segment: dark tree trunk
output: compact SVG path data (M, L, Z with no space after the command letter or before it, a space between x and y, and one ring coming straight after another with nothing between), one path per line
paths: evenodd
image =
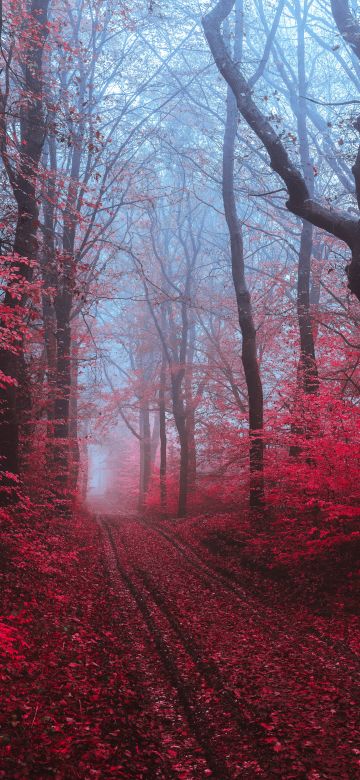
M319 381L315 353L310 305L310 289L311 267L313 244L313 225L304 219L302 226L298 264L297 307L300 341L300 352L298 376L299 380L299 389L306 394L312 394L318 391ZM307 120L307 102L306 98L307 84L305 54L305 37L306 17L302 12L298 3L297 32L298 88L299 96L292 95L291 98L295 105L299 143L299 149L302 169L305 183L312 198L314 195L314 174L308 139Z
M189 490L191 491L195 490L196 485L197 465L196 450L195 427L195 410L193 406L193 400L192 397L186 405L187 409L186 414L188 445L188 456L189 460L188 467L188 472Z
M253 98L251 81L246 79L238 62L233 61L225 45L221 30L221 26L232 10L235 0L220 0L215 6L203 19L204 32L217 67L235 94L238 108L247 123L267 150L271 169L278 174L285 183L289 195L286 205L289 211L316 226L325 230L345 242L351 250L351 261L347 267L349 288L360 301L360 232L359 217L335 208L325 206L312 197L304 177L290 157L284 144L266 115L262 113ZM360 25L350 12L348 0L330 0L335 20L344 39L351 44L356 55L360 58ZM356 163L353 170L358 200L360 204L360 177ZM360 120L357 127L360 131Z
M147 286L144 284L145 293L150 312L155 324L163 349L163 361L165 357L170 370L172 409L176 428L179 436L180 450L180 463L178 509L178 517L186 516L187 507L189 460L189 453L186 411L183 396L183 382L185 375L185 368L187 353L189 327L188 320L188 302L190 295L191 273L193 266L189 262L183 298L181 304L181 315L182 325L179 351L177 350L178 332L172 325L170 335L171 348L169 349L164 336L164 318L161 327L158 321L149 297Z
M180 449L179 497L178 498L178 517L185 517L187 510L188 484L189 453L186 412L182 395L182 383L184 375L184 369L177 370L173 368L171 376L172 400L174 418L179 437Z
M44 331L44 336L46 352L47 374L47 410L48 427L47 438L50 439L53 437L53 422L55 415L56 378L56 356L57 352L56 333L56 318L54 308L44 296L42 309L43 313Z
M80 453L78 437L78 344L73 341L71 355L71 377L70 406L69 413L70 417L69 426L70 450L70 463L69 486L72 493L74 496L78 485L80 462Z
M195 490L196 484L197 461L196 456L195 423L195 404L193 396L193 367L195 340L196 334L194 321L189 328L189 337L187 361L185 376L185 390L186 412L186 421L188 445L188 475L189 491Z
M316 362L314 341L312 327L310 305L310 287L311 265L313 246L313 235L314 229L311 223L303 220L301 233L298 268L297 301L297 312L299 325L300 343L300 354L298 375L300 380L299 389L307 395L318 392L319 380ZM297 23L297 48L299 96L290 95L295 105L299 142L301 165L305 182L311 197L314 197L314 172L310 155L307 126L307 102L306 97L307 85L305 55L305 31L306 21L305 14L301 15L301 10L299 5Z
M56 316L56 340L57 344L56 367L56 393L54 409L55 413L54 426L54 462L56 473L56 486L59 500L64 500L66 507L68 502L69 474L69 440L70 428L69 424L71 381L71 329L70 322L72 299L71 293L67 290L57 295L55 304Z
M303 435L310 437L311 433L301 411L303 404L303 395L308 396L318 393L319 384L310 307L310 284L313 226L304 220L302 228L298 264L297 307L300 341L300 355L297 370L297 386L294 405L294 419L291 426L291 433L296 436ZM291 444L290 449L290 455L296 457L301 451L299 444Z
M297 300L297 313L299 326L300 342L299 375L300 383L300 388L307 394L312 394L318 391L319 383L314 344L311 313L310 308L310 282L313 226L307 222L303 222L300 245L298 269Z
M313 225L303 219L302 226L298 261L297 312L300 342L300 353L297 371L297 386L294 407L294 417L291 430L292 434L310 437L311 433L306 407L306 397L318 393L319 383L315 351L310 303L310 290L311 266L313 247ZM306 98L307 86L305 54L305 34L306 18L297 4L297 36L298 86L299 96L291 95L296 112L301 164L305 183L312 198L314 194L314 176L308 139L307 122L307 102ZM290 455L295 456L299 454L302 448L297 444L293 444L290 448Z
M140 511L144 508L149 487L151 472L151 432L149 406L148 401L142 403L140 410L140 418L139 422L140 432L140 473L139 496L138 506Z
M78 214L77 215L79 179L82 151L81 127L74 142L71 168L71 172L64 215L62 243L63 243L62 272L57 282L57 293L55 301L56 323L56 338L57 348L55 413L54 436L54 453L56 468L58 472L57 482L59 491L63 491L65 506L68 506L70 451L70 418L71 370L71 349L72 345L71 318L76 271L75 242Z
M85 502L87 497L88 487L88 477L89 473L88 462L88 447L86 439L82 446L82 454L81 461L82 465L81 476L81 492L80 494L83 501Z
M53 301L53 290L57 290L58 276L56 262L55 237L55 223L56 177L57 167L55 141L50 133L47 140L47 151L46 155L49 159L49 174L46 191L44 191L43 202L44 223L43 230L43 246L40 256L40 263L44 288L43 289L42 302L44 329L44 335L47 359L47 383L48 387L47 408L48 429L47 434L47 445L48 465L51 466L52 454L52 441L54 434L54 429L56 386L57 354L56 331L56 313Z
M29 31L29 47L26 53L24 97L20 113L20 134L21 144L17 169L13 169L8 155L6 143L7 134L5 97L1 94L0 109L1 139L1 153L4 167L12 187L17 206L17 221L13 251L20 259L15 265L20 279L30 281L32 277L32 268L21 258L32 261L37 257L37 246L38 206L36 196L38 169L45 133L45 124L42 105L42 62L43 50L47 34L47 13L49 0L32 0L28 21ZM0 352L0 370L14 383L0 388L0 469L18 475L20 462L19 457L19 430L20 418L18 398L19 392L16 385L21 379L21 366L24 361L22 336L19 332L18 354L14 355L3 348ZM5 294L4 305L10 309L19 303L12 297L11 284Z
M237 213L234 191L234 148L237 130L237 109L236 100L230 88L227 89L227 109L223 151L223 195L224 209L230 237L232 274L237 304L239 323L242 335L242 359L248 395L250 448L249 464L250 468L250 507L258 509L264 506L264 454L263 431L263 392L257 356L256 339L256 332L253 320L250 294L247 288L245 275L242 230Z
M167 486L166 482L167 476L167 446L166 423L166 407L165 403L166 383L166 357L163 350L160 376L159 399L159 418L160 440L160 503L162 509L166 509L167 501Z

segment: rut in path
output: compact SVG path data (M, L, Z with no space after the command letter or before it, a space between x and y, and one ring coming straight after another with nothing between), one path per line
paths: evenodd
M235 778L350 778L358 774L356 734L359 698L359 659L347 647L311 632L302 632L302 626L267 602L263 594L252 593L250 581L241 582L241 572L234 583L226 569L219 572L206 557L206 551L188 547L175 533L159 524L148 524L136 517L98 516L110 579L116 596L115 610L119 610L131 636L131 647L137 658L139 678L134 695L141 698L144 712L156 726L143 750L149 777L190 779L212 777L224 780ZM156 764L150 762L154 753L160 757Z

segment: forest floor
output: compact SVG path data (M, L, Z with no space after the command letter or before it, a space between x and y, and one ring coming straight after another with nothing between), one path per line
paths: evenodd
M204 780L208 777L220 780L261 778L350 779L360 777L359 621L351 598L347 600L312 579L307 592L280 567L265 566L263 556L257 558L246 528L234 518L210 516L178 521L153 517L101 515L78 518L74 528L25 526L20 544L9 522L3 536L7 554L4 575L2 614L8 616L0 621L0 649L8 661L0 675L2 690L0 745L0 778L55 778L62 780L101 778Z

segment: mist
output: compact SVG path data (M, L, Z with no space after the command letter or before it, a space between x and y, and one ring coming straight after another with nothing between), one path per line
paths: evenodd
M119 0L3 0L0 4L0 562L3 590L0 600L0 655L5 661L0 729L0 778L192 780L250 778L355 779L359 770L357 665L359 660L360 270L360 8L357 0Z

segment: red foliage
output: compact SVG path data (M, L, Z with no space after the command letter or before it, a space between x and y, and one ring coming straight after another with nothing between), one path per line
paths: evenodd
M51 524L29 507L15 518L2 511L2 549L5 559L0 622L0 652L7 662L1 673L1 778L29 778L55 776L58 780L82 777L166 778L173 775L184 780L210 776L231 778L278 777L356 777L358 754L355 730L355 673L359 631L358 618L348 609L346 620L341 605L334 602L330 617L319 613L272 566L268 555L269 539L263 533L255 537L247 521L227 515L192 518L174 526L174 522L105 520L98 527L90 517L79 516L71 527L53 519Z

